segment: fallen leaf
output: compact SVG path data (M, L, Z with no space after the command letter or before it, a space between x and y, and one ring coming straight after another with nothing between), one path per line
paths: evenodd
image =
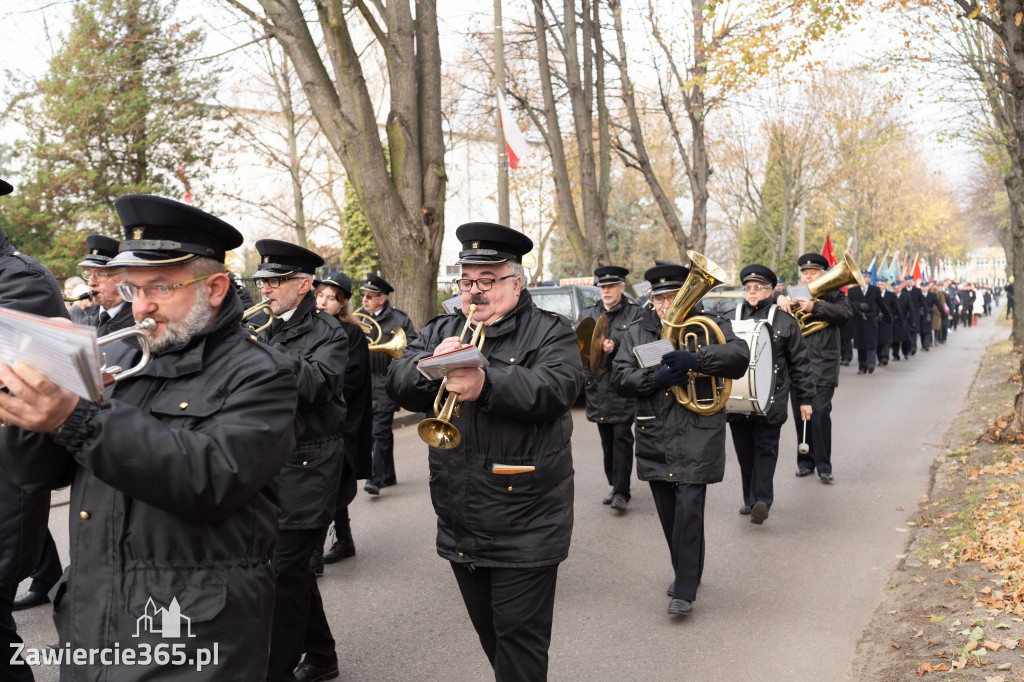
M957 670L966 668L966 658L962 657L959 659L951 662L952 668Z
M927 644L928 647L934 646L940 643L941 639L932 639L934 640L929 640Z
M1008 670L1012 669L1012 664L1010 663L1004 663L997 666L998 671L999 670Z
M933 672L933 667L929 662L925 661L921 661L918 668L916 672L917 676L922 676L929 673Z
M890 648L894 650L898 650L902 648L901 647L897 642L893 641L891 642L890 643Z
M969 636L969 641L980 641L983 636L983 631L981 627L975 627Z
M1014 18L1015 24L1016 26L1020 26L1022 21L1023 19L1024 21L1024 13L1019 12L1015 14L1015 20Z
M949 671L950 667L944 663L935 666L933 669L936 672L945 671Z
M996 629L1009 629L1010 625L1006 623L998 623L994 625L995 630Z
M951 578L947 578L947 582L951 585L956 586L954 585L958 585L958 581Z
M934 623L940 622L946 619L947 618L946 614L941 616L932 616L929 620Z
M1015 649L1018 645L1018 641L1014 639L1005 639L1001 642L1005 649L1011 650Z
M976 649L979 645L978 641L969 641L965 648L966 652L970 653Z
M914 636L914 638L919 638L923 636L923 630L919 630Z
M991 594L992 590L991 587L986 586L978 590L979 594L984 594L986 595Z
M904 507L905 506L901 505L895 509L897 510L895 511L904 511Z
M888 615L896 615L898 611L894 610L890 610L892 611L887 611Z
M998 650L1002 645L998 643L988 640L984 640L986 641L981 642L981 647L982 646L989 650L994 652Z

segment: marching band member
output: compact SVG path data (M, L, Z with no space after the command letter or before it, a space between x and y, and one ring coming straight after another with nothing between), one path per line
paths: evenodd
M261 257L260 268L253 277L263 299L267 299L274 316L273 324L258 333L260 340L280 351L293 362L298 382L298 406L294 417L295 445L278 477L281 507L279 522L280 532L272 560L277 578L277 593L274 608L268 674L269 682L290 682L298 676L302 679L328 679L322 676L337 672L337 659L299 664L308 625L326 630L321 639L331 637L310 560L332 520L344 453L343 429L346 413L342 389L348 360L348 338L337 319L319 310L312 290L315 270L325 262L320 256L306 249L280 240L262 239L254 244ZM266 311L251 317L251 325L258 328L267 321Z
M146 332L153 357L143 371L107 388L103 402L90 401L56 385L30 367L0 365L0 379L14 395L0 394L0 418L12 426L0 429L0 465L26 490L46 490L70 483L70 566L54 590L54 618L61 644L76 650L152 649L167 642L158 631L139 627L150 609L176 606L194 620L192 636L179 640L184 658L196 660L218 648L218 666L171 668L191 680L245 679L265 679L276 581L270 560L277 534L277 475L294 444L293 423L297 395L294 361L256 341L239 325L243 311L224 268L225 252L242 245L242 235L230 225L194 207L160 197L128 195L114 202L127 236L113 265L126 267L126 279L119 289L138 320L153 319L156 329ZM162 666L151 668L113 666L92 658L87 664L62 663L61 678L121 680L175 673ZM142 351L127 348L117 364L133 366Z
M563 317L536 308L528 291L521 257L532 249L532 241L522 233L501 225L472 222L457 228L463 277L456 282L463 293L461 312L435 318L391 365L387 384L388 392L407 410L426 413L433 403L441 382L429 380L416 369L419 360L460 349L459 333L470 324L486 324L482 351L490 366L453 369L447 375L447 388L461 400L461 414L451 421L461 434L461 443L447 451L429 447L428 461L430 496L437 516L437 554L450 562L473 625L498 681L546 679L558 565L567 557L573 523L572 405L582 389L583 374L576 336ZM471 304L478 306L471 323L467 322Z
M708 344L705 338L697 339L702 346L696 354L682 348L665 354L660 367L641 368L633 351L637 346L659 340L662 327L660 323L689 275L689 268L667 262L647 270L643 275L651 285L651 294L658 320L648 315L632 323L615 357L612 384L623 395L636 398L636 457L638 478L649 483L670 553L674 578L668 590L670 615L686 615L692 612L704 565L704 513L707 485L723 480L725 467L725 410L711 415L696 414L677 402L671 387L687 385L690 369L715 377L740 379L748 368L749 350L745 342L735 336L728 320L715 318L726 340L725 344ZM699 302L690 311L689 316L703 313Z

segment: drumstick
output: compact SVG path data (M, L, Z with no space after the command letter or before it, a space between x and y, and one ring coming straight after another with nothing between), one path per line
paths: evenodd
M809 448L806 442L806 434L807 420L803 420L803 432L802 441L797 449L800 454L806 454L809 452Z

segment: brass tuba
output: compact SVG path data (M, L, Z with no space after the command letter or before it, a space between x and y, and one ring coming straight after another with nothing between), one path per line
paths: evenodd
M691 261L690 273L667 311L663 320L661 338L671 340L674 347L696 353L700 349L698 331L702 332L709 343L725 344L725 338L720 328L710 317L699 315L684 321L691 308L711 289L725 281L726 275L722 269L704 256L689 250L687 254ZM731 390L731 379L707 376L691 370L686 387L672 386L677 402L693 412L703 415L715 414L726 406ZM697 398L696 379L702 377L712 379L712 398Z
M807 285L813 299L818 299L830 291L846 286L855 284L866 289L865 282L858 266L847 252L842 260L822 275ZM805 312L794 300L791 304L792 314L800 325L802 335L806 337L824 329L828 326L827 322L814 319L812 313Z
M265 310L269 317L267 322L259 327L250 327L256 334L270 327L274 321L275 317L269 302L269 298L264 296L261 301L243 312L242 320L243 324L249 318L259 312Z

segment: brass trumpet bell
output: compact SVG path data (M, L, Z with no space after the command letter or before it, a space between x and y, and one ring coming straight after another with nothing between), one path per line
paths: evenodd
M253 332L258 333L270 327L274 321L275 317L270 305L268 297L263 297L260 302L244 311L242 318L243 323L248 319L258 313L265 310L269 318L265 324L258 327L249 326Z
M379 344L383 334L381 327L371 315L357 311L353 314L367 339L368 345L373 346Z
M149 338L145 332L155 330L156 322L150 317L133 326L104 336L97 340L97 346L101 347L110 343L132 337L137 337L142 351L142 356L136 365L127 369L123 369L119 366L107 366L106 361L106 354L103 355L103 364L99 370L104 380L104 385L123 380L137 374L145 369L151 358Z
M380 344L369 344L368 349L372 352L383 352L393 358L397 358L402 355L407 344L407 336L404 330L399 327L392 331L392 339L386 343Z
M807 285L813 299L819 299L827 293L834 290L845 286L856 285L866 290L866 284L859 267L850 254L846 253L842 260L822 275ZM798 321L803 336L806 337L824 329L829 326L827 322L814 319L812 314L803 310L798 303L792 302L791 306L792 314Z

